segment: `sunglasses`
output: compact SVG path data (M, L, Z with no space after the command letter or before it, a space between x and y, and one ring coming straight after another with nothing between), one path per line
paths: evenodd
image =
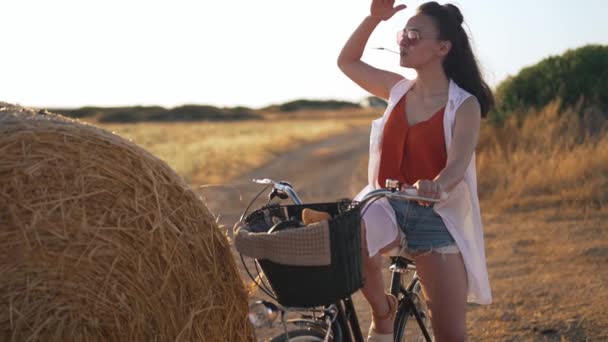
M417 44L420 40L425 39L437 39L440 37L422 37L418 30L404 29L397 32L397 44L401 46L401 45L406 46L413 46Z

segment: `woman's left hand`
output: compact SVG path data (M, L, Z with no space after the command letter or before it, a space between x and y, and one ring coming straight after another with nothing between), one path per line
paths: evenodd
M420 179L412 186L417 189L419 196L427 197L435 199L440 199L442 191L441 185L436 181ZM431 206L432 204L431 202L419 201L420 204L426 206Z

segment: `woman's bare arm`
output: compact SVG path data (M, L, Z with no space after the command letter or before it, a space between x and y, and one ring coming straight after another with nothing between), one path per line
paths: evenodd
M361 58L366 44L371 34L381 21L387 20L397 12L405 8L405 5L400 5L393 8L394 0L373 0L370 11L370 15L365 18L347 41L342 49L337 62L340 69L352 80L364 89L372 94L384 99L388 99L390 90L394 84L403 78L401 75L388 71L376 68L362 61Z
M477 144L481 122L481 114L480 105L476 98L471 96L460 106L455 115L455 124L452 143L448 155L446 166L433 181L439 183L441 190L449 193L463 178L466 170L469 165Z

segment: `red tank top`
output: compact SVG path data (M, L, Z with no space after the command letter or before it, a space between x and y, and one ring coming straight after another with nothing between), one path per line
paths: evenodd
M378 181L380 186L384 188L386 179L396 179L403 183L411 185L421 179L433 180L445 166L447 161L443 124L444 107L427 120L409 126L405 111L405 101L406 95L404 95L393 109L384 127L380 160Z

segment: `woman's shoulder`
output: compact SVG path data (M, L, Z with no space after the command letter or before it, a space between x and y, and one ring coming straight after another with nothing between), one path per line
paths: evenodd
M475 96L465 89L461 87L452 79L450 79L449 94L449 99L455 101L458 107L462 105L468 101L474 101L470 98L477 100Z
M474 95L471 95L464 99L460 105L457 110L457 114L461 112L465 112L481 114L481 108L480 104L478 100Z
M395 98L396 97L400 98L403 94L406 91L410 88L413 83L413 80L405 77L403 77L394 84L391 88L389 95L389 101Z

